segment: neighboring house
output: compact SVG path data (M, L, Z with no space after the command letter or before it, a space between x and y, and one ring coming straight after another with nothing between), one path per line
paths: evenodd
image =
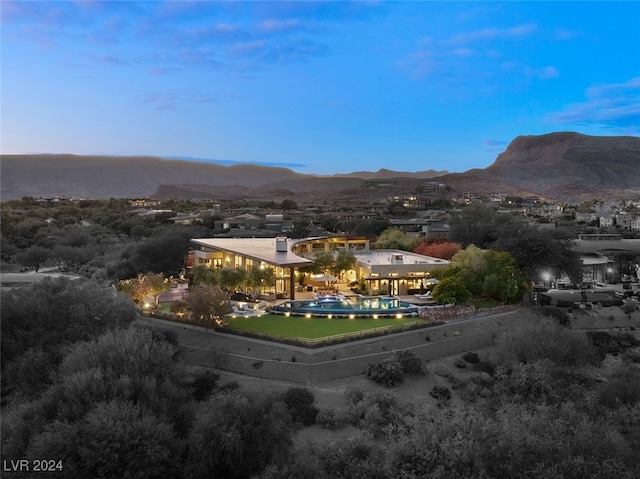
M614 226L615 222L615 217L612 215L603 215L599 217L599 225L601 228Z

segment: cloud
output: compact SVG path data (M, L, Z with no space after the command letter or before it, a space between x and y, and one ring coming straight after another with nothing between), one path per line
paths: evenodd
M298 62L326 54L329 48L320 43L305 39L295 39L280 41L268 41L263 39L254 41L238 43L232 46L229 50L231 56L238 58L246 58L280 64L285 63Z
M138 97L138 101L142 103L153 105L159 110L175 110L180 104L191 103L201 104L217 102L220 98L213 96L198 92L192 89L184 89L182 90L178 90L145 94Z
M635 77L623 83L603 84L594 85L585 91L586 101L568 105L561 111L553 113L547 116L547 121L563 124L589 124L598 125L608 128L639 132L638 125L640 125L640 77Z
M258 31L265 33L277 33L288 32L299 29L302 23L297 19L270 19L259 23L257 27Z
M541 80L545 80L554 79L559 76L559 72L557 68L552 66L547 66L542 68L526 67L525 66L524 71L527 76L537 78Z
M538 26L534 24L524 24L509 28L504 29L496 28L488 28L455 35L449 39L449 43L456 45L463 45L480 41L489 41L501 39L519 39L530 35L536 32Z

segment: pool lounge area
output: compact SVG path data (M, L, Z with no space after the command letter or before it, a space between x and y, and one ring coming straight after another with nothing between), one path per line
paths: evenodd
M335 318L374 318L393 317L397 318L417 316L419 310L418 306L394 297L385 297L375 296L371 297L355 295L346 295L333 297L320 298L309 300L287 301L269 308L271 313L287 316L323 317L330 319Z

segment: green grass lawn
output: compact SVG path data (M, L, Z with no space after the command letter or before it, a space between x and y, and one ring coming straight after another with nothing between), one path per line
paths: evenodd
M348 333L364 331L386 326L395 326L400 327L404 324L417 322L421 319L413 317L403 318L355 319L335 318L331 319L325 318L286 317L281 315L267 315L259 317L237 318L227 317L228 327L235 330L259 333L281 337L315 339Z

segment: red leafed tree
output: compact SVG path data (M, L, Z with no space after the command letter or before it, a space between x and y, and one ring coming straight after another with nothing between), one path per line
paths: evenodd
M435 239L428 239L421 242L413 249L413 252L419 254L449 260L457 253L461 250L461 245L441 238L437 238Z

